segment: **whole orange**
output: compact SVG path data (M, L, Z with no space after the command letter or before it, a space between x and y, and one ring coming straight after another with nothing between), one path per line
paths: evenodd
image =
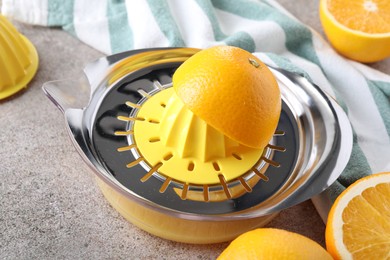
M240 48L229 46L216 46L198 52L183 63L176 71L173 76L173 86L177 94L191 111L210 125L230 138L246 146L256 148L264 148L272 137L276 129L279 120L281 109L281 97L279 88L275 78L267 66L252 54Z
M269 228L260 228L244 233L231 242L231 243L222 253L217 259L220 260L228 260L261 259L274 260L293 259L301 260L322 259L332 260L332 257L328 252L316 242L302 235L281 229Z

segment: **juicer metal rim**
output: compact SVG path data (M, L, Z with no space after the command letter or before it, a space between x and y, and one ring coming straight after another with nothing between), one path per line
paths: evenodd
M217 221L253 218L267 215L298 203L319 193L336 180L348 161L352 145L352 132L345 114L335 101L302 76L276 68L270 68L281 84L290 86L282 88L283 99L288 106L300 110L294 112L293 118L297 123L298 127L297 132L303 137L298 140L300 146L312 145L319 140L314 140L314 136L318 136L318 131L325 127L327 131L323 133L328 137L320 142L330 141L323 149L326 154L313 159L307 149L299 149L295 151L300 158L292 171L295 176L289 183L285 184L286 188L273 195L272 199L233 214L217 214L212 215L183 212L162 206L158 204L145 200L140 196L130 191L111 175L98 159L96 152L92 148L91 138L92 134L91 123L96 116L97 111L109 91L111 73L117 72L119 65L124 64L132 59L132 65L136 69L128 71L117 78L116 82L130 74L135 74L142 68L156 67L168 62L178 64L199 50L184 48L162 48L131 51L102 58L88 66L85 70L91 89L89 104L84 109L75 109L71 102L65 98L62 92L68 91L49 82L43 86L46 95L64 112L71 138L79 153L96 174L114 189L129 199L134 200L151 209L176 217L194 220L204 220ZM302 91L308 103L302 104L301 100L291 97L295 95L301 95ZM306 132L307 124L313 124L313 128ZM137 58L143 62L143 66L137 66ZM309 165L309 169L303 170L299 167ZM328 140L333 137L333 142ZM300 93L294 93L294 89ZM314 96L316 100L310 100ZM321 108L319 112L317 105ZM324 121L328 121L325 125Z

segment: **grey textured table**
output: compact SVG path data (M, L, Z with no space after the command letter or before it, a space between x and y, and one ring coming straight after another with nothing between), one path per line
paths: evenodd
M122 218L105 200L96 185L93 174L86 167L72 145L65 130L63 116L43 94L41 87L44 82L52 80L70 78L81 71L84 65L102 56L99 52L85 45L67 33L60 30L29 26L14 22L17 28L31 40L38 50L40 58L40 66L37 74L26 90L5 101L0 102L0 234L0 259L120 259L124 258L159 259L214 259L226 247L227 243L208 245L192 245L173 242L154 237L132 225ZM297 232L315 240L324 246L324 234L325 226L309 200L294 207L283 211L268 226ZM281 4L302 21L322 33L317 10L318 1L299 0L295 1L283 0ZM386 73L390 73L390 59L370 65Z

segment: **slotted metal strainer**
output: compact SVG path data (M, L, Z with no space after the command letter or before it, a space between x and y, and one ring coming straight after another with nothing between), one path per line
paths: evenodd
M335 101L302 76L279 69L270 68L279 83L283 101L281 117L274 137L264 151L256 164L248 171L237 178L208 185L200 185L175 179L158 170L161 165L153 165L144 158L134 139L134 124L138 119L151 124L159 124L157 119L137 118L139 111L148 99L170 88L172 74L179 65L199 50L187 48L164 48L130 51L102 58L87 66L85 70L87 80L47 82L43 87L46 94L64 113L70 136L79 153L97 176L99 186L108 200L124 217L145 230L159 236L177 241L195 243L211 243L229 240L246 231L265 224L281 210L299 203L320 193L335 181L348 162L352 146L352 132L346 115ZM223 199L212 200L213 193L222 194ZM161 154L161 162L166 163L171 157ZM245 192L233 195L236 188L241 187ZM194 200L190 195L199 193L202 199ZM250 185L252 179L256 179L255 184ZM189 165L190 170L197 165ZM220 167L214 166L217 172Z

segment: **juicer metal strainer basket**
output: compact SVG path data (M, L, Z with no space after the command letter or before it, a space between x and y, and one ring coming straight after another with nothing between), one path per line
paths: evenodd
M143 156L134 139L134 123L139 120L151 125L160 124L159 119L153 118L137 117L139 111L148 99L170 88L172 74L179 65L200 50L187 48L164 48L130 51L102 58L86 67L85 72L88 81L66 81L48 82L43 87L45 93L64 113L71 138L79 153L97 176L99 186L108 200L124 217L145 230L158 236L182 242L199 243L209 243L227 241L246 231L265 224L281 210L297 204L318 194L331 185L340 174L348 162L352 146L352 132L346 115L335 101L303 77L280 69L270 68L279 83L283 102L281 115L277 130L269 145L264 150L258 162L248 171L238 178L227 181L219 175L220 182L207 185L200 185L176 179L159 171L159 167L170 160L171 156L161 155L161 163L157 165L149 163ZM236 188L240 188L245 191L234 195ZM196 166L189 164L188 168L191 172ZM200 195L200 199L192 199L193 194ZM152 137L149 142L157 142L160 140ZM216 172L220 170L218 166L214 165ZM255 179L255 184L249 184Z

